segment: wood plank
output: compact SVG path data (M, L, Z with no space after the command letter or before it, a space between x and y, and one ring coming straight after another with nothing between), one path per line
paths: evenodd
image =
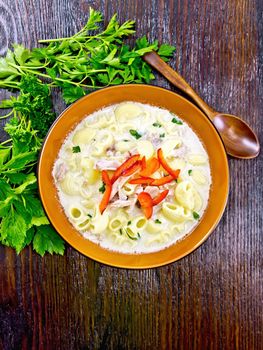
M5 349L226 349L262 349L262 238L262 187L261 183L263 160L261 155L257 159L249 161L230 159L231 183L228 207L218 227L206 242L191 255L171 265L150 270L134 271L113 268L96 263L67 246L65 257L53 256L38 257L29 247L18 256L9 248L0 247L0 345ZM105 13L105 23L116 12L122 21L132 18L136 19L138 36L146 34L152 41L156 38L163 42L169 42L177 46L177 52L172 64L200 94L204 99L216 109L240 115L262 136L262 111L263 107L262 64L263 3L259 0L211 0L135 0L95 1L38 0L0 0L0 51L2 55L15 40L33 48L39 38L66 36L74 33L86 22L89 4ZM157 76L155 84L175 90L162 77ZM62 112L64 105L56 94L54 98L57 112ZM1 98L6 98L9 93L1 91ZM0 134L3 138L1 120Z

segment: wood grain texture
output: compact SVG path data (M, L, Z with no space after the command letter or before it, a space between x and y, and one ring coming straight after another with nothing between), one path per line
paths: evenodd
M164 267L149 270L133 271L113 268L94 262L67 246L65 257L53 256L39 257L28 247L18 257L11 249L0 247L0 348L7 349L200 349L263 349L262 324L262 226L262 180L263 160L262 153L258 159L247 161L229 159L231 181L229 201L226 211L218 227L206 242L196 251L180 261ZM105 22L116 12L122 21L132 18L137 19L137 35L146 34L151 38L177 45L177 52L172 64L203 98L216 109L242 116L257 131L261 141L263 136L262 110L263 104L262 70L263 64L263 4L261 0L111 0L0 0L0 54L4 53L15 40L33 48L37 43L37 39L69 35L79 29L86 21L89 5L105 13ZM154 84L173 89L166 80L158 76ZM57 113L62 111L65 105L54 95ZM8 93L1 91L0 97L5 99Z

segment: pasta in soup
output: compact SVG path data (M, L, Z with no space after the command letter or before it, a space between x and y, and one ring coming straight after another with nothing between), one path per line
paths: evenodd
M127 253L145 253L161 250L180 240L194 229L203 215L208 203L211 180L210 168L208 156L200 140L187 123L169 111L153 106L132 102L125 102L107 107L93 113L80 122L64 141L53 169L53 176L60 202L71 224L87 239L98 244L107 249Z

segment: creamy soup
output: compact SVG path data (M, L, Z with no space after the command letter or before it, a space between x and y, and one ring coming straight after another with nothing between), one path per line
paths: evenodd
M87 239L98 244L107 249L127 253L145 253L161 250L181 239L192 231L202 216L207 206L211 181L210 169L208 156L200 140L186 122L167 110L145 104L130 102L125 102L104 108L86 117L66 138L61 148L53 170L53 176L57 189L60 202L71 224Z

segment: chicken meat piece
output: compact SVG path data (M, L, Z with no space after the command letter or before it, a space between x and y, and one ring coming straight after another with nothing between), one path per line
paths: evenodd
M101 170L116 170L121 164L120 162L116 160L111 160L104 159L97 161L96 165L96 169Z

